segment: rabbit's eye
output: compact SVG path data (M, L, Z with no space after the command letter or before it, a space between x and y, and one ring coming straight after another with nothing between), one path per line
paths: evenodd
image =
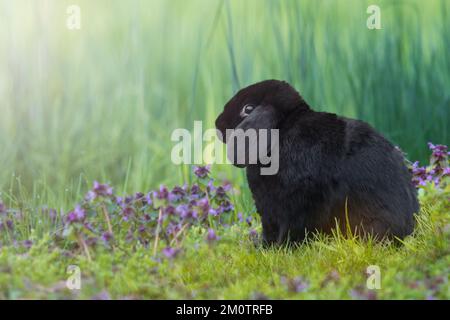
M241 116L244 117L248 116L254 109L255 108L254 105L248 104L244 106L241 112Z

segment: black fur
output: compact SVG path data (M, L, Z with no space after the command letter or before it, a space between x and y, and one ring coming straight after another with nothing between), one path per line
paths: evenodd
M261 216L263 228L263 239L270 244L304 240L306 232L319 231L330 234L338 221L341 230L345 230L347 218L352 231L362 235L369 233L378 239L398 237L403 238L412 232L414 227L413 214L419 211L416 191L411 181L411 177L404 163L403 155L387 140L366 123L329 113L313 111L297 92L288 83L275 80L267 80L250 86L241 90L226 104L223 113L216 119L216 126L225 136L225 130L237 128L244 120L240 115L243 106L250 103L257 106L255 110L272 110L266 113L265 126L279 129L280 140L279 159L279 172L275 175L261 175L259 166L250 164L246 166L248 182L258 211ZM261 128L261 116L257 123L248 123L245 127Z

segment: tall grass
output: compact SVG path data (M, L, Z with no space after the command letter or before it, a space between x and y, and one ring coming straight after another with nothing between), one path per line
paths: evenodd
M66 29L66 7L74 1L0 1L0 197L10 202L33 201L61 205L79 196L87 181L94 179L108 181L124 191L145 190L163 183L171 183L189 179L189 170L172 165L170 158L172 129L180 127L192 128L194 120L204 120L204 127L213 127L215 118L227 100L238 88L266 78L284 79L292 83L314 108L366 120L404 149L412 159L425 159L425 142L448 143L450 111L450 34L450 1L378 1L382 15L382 30L368 30L366 25L368 1L221 0L75 1L81 8L82 28L76 32ZM218 176L230 179L237 185L245 185L243 171L223 166L215 169Z

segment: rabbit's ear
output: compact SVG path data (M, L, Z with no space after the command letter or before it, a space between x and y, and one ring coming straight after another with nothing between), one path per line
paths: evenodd
M235 166L244 167L250 164L267 164L270 156L274 149L272 135L272 129L276 129L278 122L278 116L274 107L267 105L262 106L258 106L234 129L227 132L227 157ZM278 143L278 138L275 142Z
M256 107L253 112L252 112L234 129L241 129L245 131L248 129L255 129L257 130L262 129L272 129L276 128L279 120L278 115L274 107L270 105L262 105Z

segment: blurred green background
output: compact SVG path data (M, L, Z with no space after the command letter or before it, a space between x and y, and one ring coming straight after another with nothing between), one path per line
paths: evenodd
M55 204L68 203L85 191L86 184L95 179L112 183L119 192L147 190L163 183L173 184L190 178L189 169L173 165L170 160L172 130L179 127L193 129L193 120L204 120L204 128L211 127L224 104L238 88L268 78L284 79L291 83L315 109L333 112L367 121L401 147L411 159L427 160L426 142L448 143L450 112L450 1L438 0L378 1L344 0L335 1L259 0L151 0L44 1L0 0L0 198L7 202L34 201ZM237 185L245 186L244 172L229 165L214 169L216 176L230 179ZM370 4L380 5L382 30L369 30L366 26L367 8ZM81 7L81 30L70 30L66 27L67 7L73 3Z

